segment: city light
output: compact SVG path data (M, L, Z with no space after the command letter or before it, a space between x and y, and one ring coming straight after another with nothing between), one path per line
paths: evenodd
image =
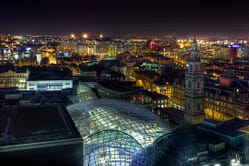
M75 34L71 34L70 36L73 40L74 39L76 38Z
M26 51L31 51L31 49L32 48L28 47L27 46Z
M234 48L238 48L241 47L237 44L233 44L232 47Z
M239 131L240 135L248 132L247 126L235 125L241 128L235 130L226 125L218 125L237 118L234 122L239 124L249 118L247 97L249 93L247 81L249 72L249 47L240 40L227 40L225 45L225 40L178 40L172 37L158 38L136 38L111 37L98 33L89 35L86 30L79 33L72 32L64 36L25 36L20 39L15 39L11 36L1 36L0 61L4 70L0 73L0 88L16 87L22 93L31 92L29 100L38 104L43 104L43 100L52 104L56 102L75 105L71 111L73 117L77 118L77 125L84 141L84 165L91 165L96 162L102 164L119 163L116 165L133 165L139 156L146 157L144 150L152 145L165 142L166 148L168 140L159 140L164 133L164 128L155 124L159 119L152 119L152 115L146 116L144 110L139 112L131 112L136 106L130 108L126 102L122 104L122 100L141 106L144 106L167 123L172 123L180 128L184 123L197 124L208 135L211 130L217 130L222 137L211 139L209 148L203 153L199 151L200 156L194 157L188 160L188 164L221 166L225 163L232 166L241 165L240 160L244 162L244 156L240 154L230 146L229 142L223 139L224 134L227 138L234 139L224 131ZM39 96L42 92L51 93L68 93L69 97L60 99ZM226 153L233 152L221 158L217 158L212 154L219 151ZM107 97L111 98L116 97L121 101L107 101L99 102ZM37 101L33 98L33 93L39 94ZM177 114L175 119L166 114ZM238 143L239 147L245 141L241 139ZM200 136L196 135L194 141L199 140ZM187 147L189 143L185 141L183 146ZM94 149L96 144L103 147ZM9 63L13 63L13 67L9 69ZM64 67L69 70L56 70ZM92 82L83 85L86 80ZM209 125L218 126L210 129ZM115 108L115 104L121 108ZM130 119L127 115L133 115ZM176 136L180 140L182 136ZM162 152L171 155L167 151ZM182 154L187 155L183 150Z
M5 1L2 5L1 15L0 54L0 161L9 165L48 165L99 166L111 166L184 165L195 166L249 166L249 8L249 0L241 2L191 0L187 1L160 1L150 2L128 1L121 3L110 1L51 1L41 1L41 3L31 3L15 0Z
M88 34L84 33L83 36L84 39L87 39L88 38Z
M241 165L239 160L233 159L231 159L230 164L231 162L231 166L237 166Z

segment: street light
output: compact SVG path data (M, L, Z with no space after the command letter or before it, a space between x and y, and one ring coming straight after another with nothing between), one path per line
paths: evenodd
M76 38L75 34L72 34L70 35L72 39L75 39Z
M221 164L217 163L215 164L213 165L215 166L221 166Z
M85 32L83 35L84 40L85 39L89 38L88 37L88 36Z

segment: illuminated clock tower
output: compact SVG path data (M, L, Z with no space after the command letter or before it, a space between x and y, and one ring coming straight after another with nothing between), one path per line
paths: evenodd
M190 57L187 62L187 67L185 73L185 96L184 94L185 104L184 119L186 123L194 124L198 124L203 122L205 115L203 110L204 90L204 82L202 70L200 63L200 58L198 54L196 37L195 39L195 36L192 44Z

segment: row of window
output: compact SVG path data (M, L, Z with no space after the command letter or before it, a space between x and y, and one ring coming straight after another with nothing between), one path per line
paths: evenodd
M198 65L194 65L190 64L189 67L189 71L191 72L195 70L193 69L198 70L200 69L200 66Z
M195 86L193 87L193 85L191 81L188 81L188 88L196 88L195 87ZM200 81L197 81L197 85L196 85L197 88L201 88L201 84Z
M61 86L62 86L62 83L38 83L37 86L58 86L56 85ZM67 83L69 82L65 83L66 86L70 86L71 84L72 83ZM33 83L29 83L29 86L35 86L35 84Z
M243 114L244 112L243 108L235 107L232 106L234 105L229 105L229 107L222 107L210 104L206 104L206 108L208 108L221 112L233 112L234 111L238 113Z

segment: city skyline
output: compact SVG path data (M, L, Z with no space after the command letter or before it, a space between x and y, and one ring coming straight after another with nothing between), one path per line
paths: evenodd
M47 1L49 0L35 2L27 1L22 2L15 0L11 1L1 2L1 6L5 6L0 10L0 18L1 22L0 31L1 34L30 34L41 35L45 34L58 35L64 35L72 33L104 34L106 36L140 36L144 37L148 36L165 35L188 36L195 34L202 37L210 36L227 37L248 37L247 29L249 28L249 24L247 21L249 17L249 12L247 2L233 3L224 1L215 2L214 0L206 1L197 0L181 1L161 1L161 0L145 2L141 1L132 1L128 0L122 3L117 1L110 0L104 1L83 1L73 0L69 2L65 1Z
M190 20L199 18L208 21L216 16L219 21L224 17L215 12L210 16L198 14L202 9L203 13L209 10L204 2L189 0L198 4L194 6L183 3L188 11L179 6L177 11L159 13L159 9L165 9L163 5L155 9L156 2L152 2L150 14L142 9L135 11L140 5L136 3L131 5L130 1L120 8L117 3L110 7L111 1L102 2L98 10L94 7L83 12L82 2L75 5L75 1L47 4L46 0L37 4L28 4L24 2L19 2L8 9L4 8L0 12L9 11L9 21L6 16L0 14L8 22L14 22L12 27L5 24L3 19L1 28L8 28L11 34L0 34L0 162L12 165L71 165L75 166L90 165L127 165L140 166L153 165L157 166L194 165L249 165L249 38L227 38L223 40L220 36L227 33L220 33L217 37L210 34L215 32L210 29L209 40L205 40L198 30L199 26L205 27L206 23L193 24ZM166 14L171 15L172 20L185 20L188 24L182 26L174 36L167 35L166 31L158 31L160 21ZM147 31L146 27L137 29L145 23L154 25L155 31ZM199 16L187 19L188 15L183 18L172 16L184 16L184 12ZM106 23L106 18L110 18L109 25L104 29L101 23ZM139 37L143 34L150 36L154 32L158 35L154 38L148 37ZM85 29L79 20L83 20L87 23L89 30ZM180 37L181 31L189 35L185 39ZM142 4L143 9L149 8L150 4ZM132 24L128 24L135 16L136 20ZM186 26L191 26L192 31L187 31ZM24 29L27 34L18 35ZM230 22L231 26L236 26L235 22ZM246 21L245 16L238 19ZM133 38L126 37L134 33ZM87 18L93 21L88 21L81 18ZM216 23L217 31L221 31ZM243 8L235 9L241 12ZM124 7L132 6L129 10ZM193 8L200 6L197 10ZM229 19L236 17L232 15ZM88 15L93 12L93 16Z

